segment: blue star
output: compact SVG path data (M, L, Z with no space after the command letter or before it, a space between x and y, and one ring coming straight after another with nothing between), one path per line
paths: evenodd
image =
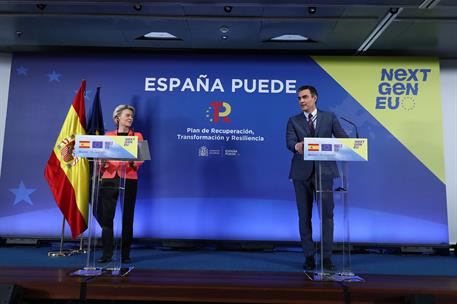
M62 75L55 72L55 70L53 70L51 74L48 74L49 80L49 82L51 82L55 81L60 82L60 78Z
M90 90L86 90L85 95L84 97L86 97L84 98L89 100L90 99L90 95L92 91Z
M20 67L16 69L17 74L20 75L27 75L27 73L28 69L21 65Z
M26 188L22 180L21 180L19 185L18 188L11 188L8 190L15 194L15 199L13 205L13 206L23 201L33 206L33 204L29 196L29 195L35 191L36 191L36 189L30 188Z
M92 91L90 90L86 90L85 93L84 97L86 100L90 100L90 95ZM73 91L76 93L74 94L78 93L78 90Z

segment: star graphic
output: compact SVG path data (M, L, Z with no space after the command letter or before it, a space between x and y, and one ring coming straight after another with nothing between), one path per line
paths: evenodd
M36 191L36 189L30 188L26 188L22 180L21 180L19 185L18 188L10 188L9 191L10 191L15 195L15 199L13 205L13 206L23 201L33 206L33 203L30 198L29 195L35 191Z
M17 75L27 75L27 73L28 69L21 65L20 67L16 69Z
M88 99L89 100L91 92L93 91L89 90L86 90L85 95L85 97L84 95L85 99Z
M401 98L401 107L403 110L410 111L414 109L416 105L416 103L413 97L409 96L408 96Z
M55 72L57 71L53 70L52 73L47 75L49 78L49 82L51 82L55 81L60 82L60 78L62 75Z
M85 93L84 97L87 101L88 100L90 99L90 95L92 91L90 90L86 90ZM75 90L74 92L75 94L78 93L78 90Z

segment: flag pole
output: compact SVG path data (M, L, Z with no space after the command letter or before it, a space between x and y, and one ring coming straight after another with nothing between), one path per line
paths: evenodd
M53 257L57 257L68 256L72 255L73 251L71 250L65 249L64 251L63 246L64 241L65 225L65 217L63 216L61 233L60 246L60 247L59 251L50 251L48 252L48 256Z
M84 240L84 236L85 235L81 234L80 239L79 247L78 249L74 249L72 252L72 254L86 254L87 252L87 250L83 249Z
M84 236L82 235L80 240L80 244L79 251L85 253L85 250L83 248L83 244Z

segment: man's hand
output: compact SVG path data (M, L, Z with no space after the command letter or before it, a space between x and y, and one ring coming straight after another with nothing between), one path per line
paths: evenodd
M304 154L304 142L302 141L295 144L295 150L300 154Z

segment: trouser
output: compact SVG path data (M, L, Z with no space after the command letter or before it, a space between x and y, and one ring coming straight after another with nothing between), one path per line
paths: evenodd
M310 178L306 180L293 180L299 219L299 229L302 246L306 257L315 254L315 250L312 235L312 215L313 199L316 192L316 187L313 173ZM331 257L333 244L333 236L334 228L333 215L334 205L332 188L333 186L333 178L321 179L322 189L330 191L316 195L316 199L319 207L319 202L322 201L322 207L321 220L323 231L321 236L321 240L323 245L323 253L324 257ZM318 197L322 194L322 200Z
M103 179L101 183L99 201L102 205L102 235L103 257L112 257L113 252L114 240L113 223L115 215L116 205L118 199L120 179L119 176L111 179ZM122 227L121 250L121 258L128 258L130 254L130 247L132 243L133 235L133 227L134 213L137 190L137 180L127 179L125 181L124 200L121 206L122 214Z

